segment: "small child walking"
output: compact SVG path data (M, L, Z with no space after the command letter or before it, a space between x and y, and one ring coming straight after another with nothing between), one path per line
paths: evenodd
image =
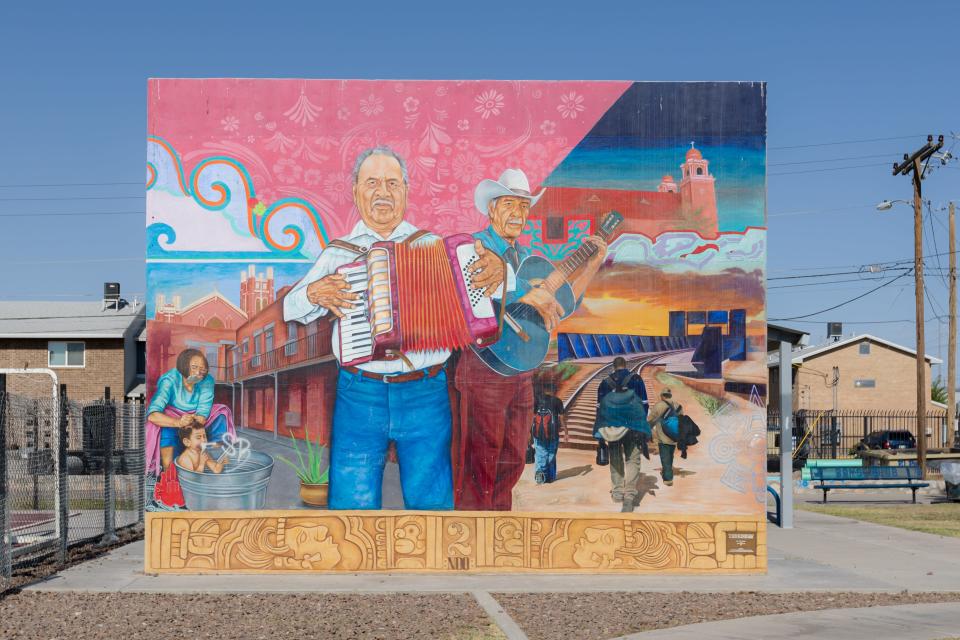
M563 403L555 394L557 386L555 376L546 371L541 371L534 379L534 412L531 433L534 447L535 479L536 484L552 483L557 477L556 458L560 440L561 428L566 434L566 427Z

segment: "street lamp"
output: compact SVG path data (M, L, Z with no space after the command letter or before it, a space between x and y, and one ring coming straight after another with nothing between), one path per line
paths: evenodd
M900 204L911 205L911 203L907 201L903 200L884 200L875 206L878 211L885 211L889 210L896 204Z

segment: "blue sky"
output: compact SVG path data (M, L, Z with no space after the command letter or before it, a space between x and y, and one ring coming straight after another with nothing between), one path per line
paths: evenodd
M912 7L899 2L843 3L690 2L381 3L275 3L77 3L56 9L36 3L4 3L0 13L3 98L0 102L0 185L93 183L93 187L0 187L0 299L97 297L102 281L119 280L128 295L144 291L143 175L146 128L146 78L185 76L695 80L762 80L768 83L768 155L769 269L771 278L858 269L862 265L911 258L912 219L907 207L880 214L871 206L885 198L910 199L909 180L891 176L890 163L922 144L926 133L960 132L960 89L955 70L960 4L949 0L930 0ZM844 321L849 330L872 333L910 345L914 300L909 277L849 305L796 323L822 338L827 320ZM855 281L775 289L804 280L770 281L769 312L773 318L803 315L845 301L879 284L847 275L835 279ZM931 174L924 191L937 207L960 197L960 163ZM933 303L928 312L945 313L947 291L931 255L927 281ZM929 254L946 251L945 213L935 212L925 241ZM945 356L946 323L927 323L928 351ZM117 215L42 215L106 211Z

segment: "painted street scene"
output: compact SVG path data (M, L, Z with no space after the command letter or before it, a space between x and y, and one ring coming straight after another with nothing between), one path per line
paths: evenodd
M0 58L7 60L0 171L0 637L5 640L205 638L407 640L960 639L960 430L958 426L956 204L960 197L960 90L949 74L960 8L945 0L909 8L887 1L790 7L767 3L450 3L183 3L10 6L0 12Z

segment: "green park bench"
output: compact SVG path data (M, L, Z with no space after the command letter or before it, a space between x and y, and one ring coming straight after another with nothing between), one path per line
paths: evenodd
M919 466L913 465L892 467L875 466L861 467L817 467L811 468L811 477L813 481L821 483L814 487L823 491L823 502L827 503L827 494L830 490L839 489L875 489L908 488L912 490L913 503L916 503L916 493L918 489L928 487L929 483L920 481L921 475Z

